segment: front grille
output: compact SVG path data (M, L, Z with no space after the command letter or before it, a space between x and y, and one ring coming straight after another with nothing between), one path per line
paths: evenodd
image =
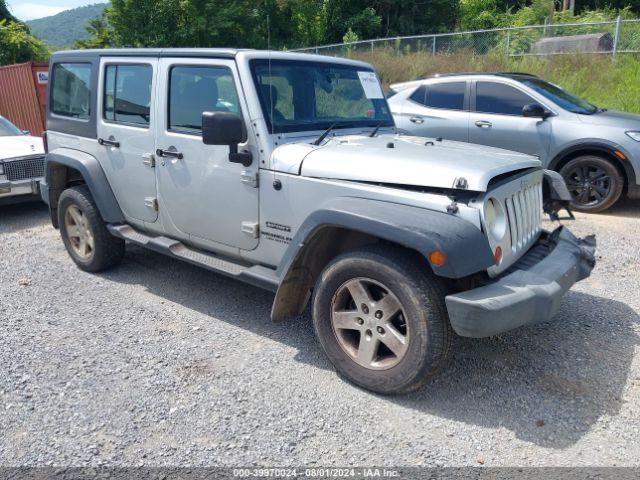
M27 157L18 159L14 159L4 162L4 170L8 181L16 181L43 177L44 173L44 156L38 156L36 157Z
M525 187L516 193L505 199L505 203L511 237L511 247L513 252L517 253L529 246L532 241L536 238L541 229L542 201L542 188L541 181Z

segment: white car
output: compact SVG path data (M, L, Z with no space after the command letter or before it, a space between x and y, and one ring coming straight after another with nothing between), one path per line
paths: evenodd
M39 183L43 176L44 170L44 146L41 138L32 136L27 132L22 131L4 117L0 116L0 204L12 203L20 201L39 200Z

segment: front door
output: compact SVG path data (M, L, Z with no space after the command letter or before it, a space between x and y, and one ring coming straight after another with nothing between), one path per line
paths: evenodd
M97 124L100 162L123 212L126 216L142 221L151 223L157 220L156 199L156 178L153 166L154 137L156 117L152 102L155 97L155 88L158 60L153 58L109 58L103 59L100 69L100 89L99 114Z
M168 216L173 225L186 235L247 250L255 248L258 243L259 199L257 183L252 181L258 171L257 160L249 168L229 161L230 146L206 145L202 142L201 125L202 113L206 111L220 111L237 113L244 117L245 123L249 127L246 104L240 100L238 93L241 89L234 60L195 59L183 60L163 58L160 62L161 87L159 93L158 109L161 117L157 125L156 149L160 154L157 159L159 206ZM240 150L249 147L240 145Z
M539 156L541 160L546 161L549 145L551 129L551 122L540 118L523 117L522 112L524 105L537 102L526 93L510 85L497 82L481 81L475 83L475 100L472 104L473 110L470 115L469 128L469 142L506 149Z

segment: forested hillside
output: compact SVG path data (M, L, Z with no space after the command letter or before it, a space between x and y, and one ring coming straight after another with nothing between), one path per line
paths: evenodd
M91 35L87 32L86 28L90 20L101 16L108 3L90 5L64 11L56 15L26 22L32 33L44 41L45 43L54 48L63 48L73 46L76 41L86 39Z

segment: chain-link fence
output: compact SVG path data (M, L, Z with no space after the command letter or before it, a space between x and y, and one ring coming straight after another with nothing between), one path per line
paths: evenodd
M615 55L621 53L640 53L640 20L636 19L623 20L619 18L613 21L527 26L475 31L411 36L377 39L299 49L292 51L307 53L315 53L331 56L349 56L353 54L382 50L394 52L397 56L410 53L447 54L468 52L476 55L497 54L514 57L531 55L536 56L578 53L595 53Z

